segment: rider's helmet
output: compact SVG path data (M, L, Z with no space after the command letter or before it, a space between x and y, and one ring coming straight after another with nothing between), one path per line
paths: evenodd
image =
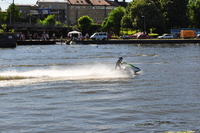
M119 57L119 60L122 60L123 58L124 57Z

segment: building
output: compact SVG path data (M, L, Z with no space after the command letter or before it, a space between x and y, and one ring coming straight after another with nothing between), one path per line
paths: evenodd
M116 8L116 6L112 5L106 1L104 0L68 0L69 10L69 18L70 24L68 25L73 25L77 24L79 18L86 15L93 19L95 23L97 23L99 24L103 22L104 18L108 16L108 15L112 10Z
M39 14L39 18L41 18L43 14L44 15L55 15L56 20L62 23L68 24L67 23L66 19L67 15L68 7L68 2L66 1L37 1L37 3L39 10L38 8Z
M127 5L127 3L123 0L123 2L118 2L118 0L110 1L112 0L74 0L54 1L42 1L38 0L35 5L31 5L17 4L16 5L21 13L22 11L22 17L25 18L29 16L30 17L34 17L41 18L45 16L46 15L54 14L56 16L56 20L60 22L71 26L77 24L79 18L83 16L87 15L92 19L93 19L95 23L100 24L104 21L104 18L108 16L111 11L117 7ZM28 19L30 19L29 23L31 23L31 18ZM31 16L29 15L27 14L31 14Z

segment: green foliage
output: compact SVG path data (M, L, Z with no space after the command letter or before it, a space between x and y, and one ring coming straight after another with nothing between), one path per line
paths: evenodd
M126 14L122 17L121 23L121 27L124 28L133 28L132 23L132 18L128 13Z
M110 19L106 18L105 18L101 25L103 31L112 31L114 28L114 26L112 22L108 20Z
M0 33L6 32L7 26L6 24L3 24L1 25L2 29L0 29ZM10 30L8 31L14 33L14 29L12 29Z
M55 22L55 26L62 26L62 23L57 21ZM63 26L64 26L64 25L63 24Z
M145 26L146 31L149 32L149 29L152 28L153 28L159 32L165 30L163 29L164 25L164 18L161 11L157 6L159 4L157 4L151 0L139 0L129 3L129 4L127 8L127 11L124 16L122 20L121 25L124 27L130 27L134 29L134 30L138 30L142 31L144 28Z
M161 3L162 5L162 11L165 18L165 24L166 22L165 26L167 29L176 28L184 28L188 26L187 10L188 0L162 0L163 3Z
M129 29L123 29L120 33L123 35L132 35L136 33L138 31Z
M5 24L3 24L1 25L2 29L0 29L0 33L6 32L7 25Z
M7 22L11 21L12 23L15 22L19 22L21 14L21 11L20 13L18 7L14 4L13 3L8 7L5 17L5 21Z
M79 18L78 21L78 26L82 33L84 34L89 33L94 22L89 16L83 16Z
M108 18L106 18L102 24L102 30L113 31L114 31L115 34L119 35L121 27L121 21L123 16L125 12L125 9L122 7L117 7L116 9L112 10L113 11L109 14Z
M101 24L97 24L93 23L91 28L89 32L87 33L91 34L98 31L101 31Z
M1 6L0 8L0 24L3 20L3 14L1 10Z
M14 29L12 29L10 30L8 31L14 33Z
M47 25L57 26L61 26L62 24L60 22L56 21L55 16L56 15L49 15L43 20L39 20L41 19L37 20L37 23L44 26Z
M188 14L187 14L189 18L191 23L190 24L191 28L192 27L200 28L200 0L194 0L196 1L190 0L188 6Z
M2 24L1 27L2 25L3 30L6 30L7 26L6 24Z

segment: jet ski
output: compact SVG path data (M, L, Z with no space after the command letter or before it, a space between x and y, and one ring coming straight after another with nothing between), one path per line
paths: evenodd
M123 62L122 64L122 68L125 73L128 74L135 74L140 71L140 68L137 67L129 63Z

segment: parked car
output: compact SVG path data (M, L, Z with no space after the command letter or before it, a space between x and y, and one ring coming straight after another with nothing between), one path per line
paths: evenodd
M169 39L174 38L173 35L169 34L165 34L161 36L158 36L159 39Z
M124 35L119 37L122 39L135 39L137 37L133 35Z
M200 38L200 34L196 34L198 35L195 37Z
M145 34L140 34L142 35L138 35L137 38L140 39L150 39L154 37L150 36L149 36Z
M93 34L90 38L93 40L99 39L103 40L108 39L108 33L106 32L97 32Z

